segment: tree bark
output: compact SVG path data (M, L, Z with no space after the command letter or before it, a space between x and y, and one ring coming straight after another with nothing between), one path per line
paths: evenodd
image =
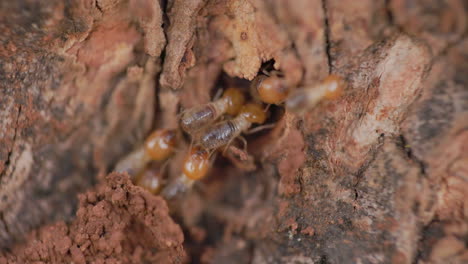
M116 0L44 1L0 1L0 247L4 249L0 262L78 262L105 261L182 263L466 263L468 259L468 72L467 4L461 0L366 0L362 1L308 0L287 1L279 0ZM250 81L270 63L290 83L290 89L313 85L331 73L343 76L347 82L345 94L336 101L324 102L302 116L289 113L280 106L272 106L273 129L248 138L248 166L221 158L214 164L209 177L193 190L168 204L131 183L125 174L108 174L119 159L141 143L150 130L156 128L176 128L180 110L208 102L220 87L235 85L248 91ZM169 172L175 176L180 169L181 152L170 161ZM181 148L191 143L179 142Z

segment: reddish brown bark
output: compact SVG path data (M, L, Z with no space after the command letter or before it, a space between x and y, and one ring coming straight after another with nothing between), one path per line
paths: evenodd
M468 74L467 4L460 0L415 1L411 0L370 1L306 0L294 1L272 0L168 1L144 0L42 1L0 2L0 242L5 250L0 262L141 261L221 263L463 263L467 261L468 213ZM343 76L349 84L340 100L322 103L301 117L272 106L274 129L248 137L248 154L233 146L229 152L229 159L218 158L209 177L187 194L168 204L176 226L170 217L164 201L132 185L126 175L112 174L104 178L118 159L140 143L151 128L177 128L177 116L181 109L207 102L220 87L234 84L248 90L249 83L268 61L284 74L291 88L314 84L331 72ZM177 176L183 156L182 152L170 160L169 174ZM181 148L191 142L179 142Z

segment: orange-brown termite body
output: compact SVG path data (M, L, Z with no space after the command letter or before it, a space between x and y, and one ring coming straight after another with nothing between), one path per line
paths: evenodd
M223 146L228 145L231 141L239 136L242 132L246 132L253 124L263 124L267 117L265 112L261 105L252 103L249 103L243 106L238 116L233 119L221 122L214 125L205 130L201 135L201 137L197 140L201 147L207 150L213 150Z
M180 124L182 129L189 134L193 136L196 132L215 122L216 120L224 114L228 114L234 116L238 113L245 101L245 96L239 89L235 88L228 88L223 94L221 98L215 101L202 105L191 108L183 112L180 119Z
M195 181L199 180L206 176L211 166L210 154L205 150L199 147L194 147L190 148L183 162L181 175L163 189L162 194L165 198L171 198L180 193L185 191L191 187Z
M321 100L334 100L338 98L342 95L344 90L346 86L344 79L336 75L332 74L327 77L320 83L314 86L306 87L295 90L287 99L285 103L285 108L289 111L297 113L302 113L318 104Z
M151 193L156 194L160 192L162 188L163 184L162 183L162 175L163 171L161 167L157 166L148 166L148 167L141 171L136 177L135 181L135 185L139 186L147 190Z
M258 75L253 81L251 85L251 90L252 94L263 102L269 104L274 104L278 105L284 102L288 96L290 92L290 88L285 79L277 74L273 74L269 76L265 75Z
M153 161L162 161L168 158L174 152L176 145L176 134L175 130L165 129L159 129L150 134L145 141L144 144L129 154L116 164L115 171L120 172L128 172L129 174L134 176L143 170L148 162Z

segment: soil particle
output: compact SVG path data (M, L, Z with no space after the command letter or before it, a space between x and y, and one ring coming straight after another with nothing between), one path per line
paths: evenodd
M172 221L168 214L168 209L164 200L145 191L139 187L133 186L127 175L114 173L107 176L104 183L79 197L79 207L75 220L68 224L61 222L44 227L32 233L28 238L28 242L16 246L2 256L0 262L11 263L28 263L41 261L48 263L91 263L140 263L144 262L173 263L182 263L185 257L182 245L183 239L182 229Z

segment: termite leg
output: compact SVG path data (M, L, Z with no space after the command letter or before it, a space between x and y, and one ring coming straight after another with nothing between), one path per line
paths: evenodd
M207 193L208 189L207 191L206 185L203 182L199 181L198 181L193 184L194 188L198 189L201 193Z
M231 138L233 139L230 139L228 143L226 145L222 153L223 157L225 153L229 147L232 142L235 138Z
M239 137L240 141L241 140L243 144L243 148L244 152L247 152L247 145L248 143L246 139L241 135Z
M186 108L188 109L184 109L177 114L176 117L177 120L180 120L182 116L186 111L187 110L190 108ZM179 110L183 107L179 106Z
M268 124L256 127L245 132L243 133L246 134L251 134L259 132L263 130L268 129L274 128L276 124L272 123L273 124Z
M190 145L189 146L189 150L192 149L194 140L193 141L193 137L191 137Z
M269 108L270 108L271 104L268 104L264 110L264 112L268 112Z
M174 151L174 153L178 153L186 151L185 150L181 148L175 148Z
M160 169L161 173L165 173L164 172L166 168L169 163L169 160L165 160L163 164L162 164Z

